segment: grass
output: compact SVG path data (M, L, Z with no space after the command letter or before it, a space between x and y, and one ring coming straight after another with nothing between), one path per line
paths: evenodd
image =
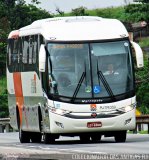
M139 131L140 134L148 134L148 131L146 130L142 131Z
M137 131L137 133L142 134L148 134L148 131L147 130L143 130L141 131ZM126 133L130 134L133 134L133 131L129 131Z

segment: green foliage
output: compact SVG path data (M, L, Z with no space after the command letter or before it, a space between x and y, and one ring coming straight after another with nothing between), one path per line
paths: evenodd
M143 3L141 4L130 4L125 7L125 16L126 16L125 20L131 22L136 22L144 20L147 22L149 22L149 4L145 4Z
M2 76L1 78L0 76L0 118L8 117L9 113L8 112L8 103L7 98L6 83L6 77Z
M8 105L7 101L6 82L6 78L4 78L4 77L6 73L6 56L7 50L6 52L7 46L7 38L10 31L13 30L18 29L25 26L31 24L34 20L52 17L54 16L52 15L46 11L38 8L35 6L33 4L37 4L40 2L37 0L32 0L32 4L31 4L27 5L26 5L24 0L0 0L0 118L4 117L8 117Z
M89 15L91 15L92 17L92 15L101 17L106 18L113 18L121 20L124 20L125 14L124 16L125 11L124 13L124 8L122 7L114 7L116 8L112 7L108 7L110 8L98 9L97 9L90 11L88 11Z
M5 75L6 71L6 50L7 46L6 42L0 42L0 76L3 75Z
M13 14L10 15L14 15L10 17L11 24L11 28L14 29L18 29L25 26L30 24L34 21L40 19L49 18L54 16L50 14L47 11L39 9L35 6L31 4L27 5L17 4L19 5L16 5L14 9L13 8ZM10 11L11 13L12 11L12 10Z
M136 93L138 105L140 111L144 114L149 114L149 65L148 56L147 58L146 54L144 54L144 68L140 70L141 69L136 69L136 79L138 83L136 85L136 91L137 91Z
M0 94L0 103L1 101L0 106L0 118L5 118L9 116L8 105L7 98L7 94Z
M57 6L56 9L57 13L61 16L64 16L64 11L60 10L59 6L58 8Z
M81 7L74 9L73 8L71 14L74 16L87 16L88 14L86 12L86 7L81 6Z
M0 76L0 95L7 93L6 92L7 83L6 82L6 76Z
M143 130L138 132L141 134L148 134L148 131L147 130Z
M149 0L135 0L135 2L140 2L145 3L149 3Z
M142 48L145 47L149 47L149 37L145 38L141 38L141 42L140 40L139 44Z
M35 6L32 4L26 5L24 0L9 0L3 1L1 0L0 3L0 19L2 18L6 18L5 21L8 22L9 26L10 24L9 29L13 30L18 29L25 26L30 24L34 21L38 19L42 19L52 17L54 16L50 14L50 13L45 10L40 9ZM33 1L31 2L36 4L40 2L37 0L31 0ZM16 2L18 3L15 3Z
M64 16L73 16L71 15L75 16L73 15L78 16L97 16L105 18L114 18L124 21L125 17L125 12L124 7L112 7L101 9L102 8L97 9L89 10L85 7L81 6L83 7L80 7L73 9L72 10L70 13L65 13Z
M37 0L33 0L30 2L37 4L39 4L42 3Z
M115 18L120 20L124 22L138 22L144 20L147 22L149 22L149 3L145 4L144 3L140 4L129 4L123 7L113 7L105 8L101 9L101 8L90 10L89 11L86 7L82 7L84 6L74 9L72 9L71 13L67 13L63 15L65 16L73 15L78 16L83 16L87 15L92 16L97 16L105 18Z

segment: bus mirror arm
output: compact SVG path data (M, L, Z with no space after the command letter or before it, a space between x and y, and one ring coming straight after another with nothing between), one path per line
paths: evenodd
M57 88L57 82L56 81L52 81L50 84L50 87L55 88Z
M45 72L46 58L46 52L44 44L41 44L39 52L39 71L41 72Z
M142 68L144 66L143 57L143 53L141 47L136 43L132 41L131 42L131 43L135 51L136 57L137 66L138 68Z

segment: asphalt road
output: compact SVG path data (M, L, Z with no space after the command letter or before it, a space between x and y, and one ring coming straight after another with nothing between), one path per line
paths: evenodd
M53 159L69 160L76 159L110 159L149 159L149 135L133 134L128 134L127 137L127 141L124 143L115 143L114 139L113 137L109 138L102 137L101 141L99 142L80 143L79 137L62 137L53 144L48 144L48 145L41 143L31 143L21 144L19 141L18 137L18 133L0 133L0 158L3 159L11 160L20 159Z

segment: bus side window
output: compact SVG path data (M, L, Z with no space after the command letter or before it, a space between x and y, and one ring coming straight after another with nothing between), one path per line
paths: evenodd
M23 37L22 40L23 53L22 60L23 63L26 64L28 63L29 47L29 37Z
M23 37L22 40L23 56L22 61L24 64L28 64L27 63L31 65L31 64L35 64L37 63L38 43L38 35L33 35L31 36Z
M8 61L9 59L9 65L11 65L16 64L20 62L20 58L19 54L20 46L19 39L9 39L9 46L8 47L9 57Z
M11 65L12 64L11 59L13 51L13 39L9 39L8 42L8 54L7 58L8 60L8 64Z
M34 42L34 38L35 37L31 36L29 38L29 64L32 64L33 62L33 54Z
M38 35L34 35L36 36L33 36L33 43L32 41L33 45L33 48L32 53L33 51L32 61L34 65L37 61L38 45Z

